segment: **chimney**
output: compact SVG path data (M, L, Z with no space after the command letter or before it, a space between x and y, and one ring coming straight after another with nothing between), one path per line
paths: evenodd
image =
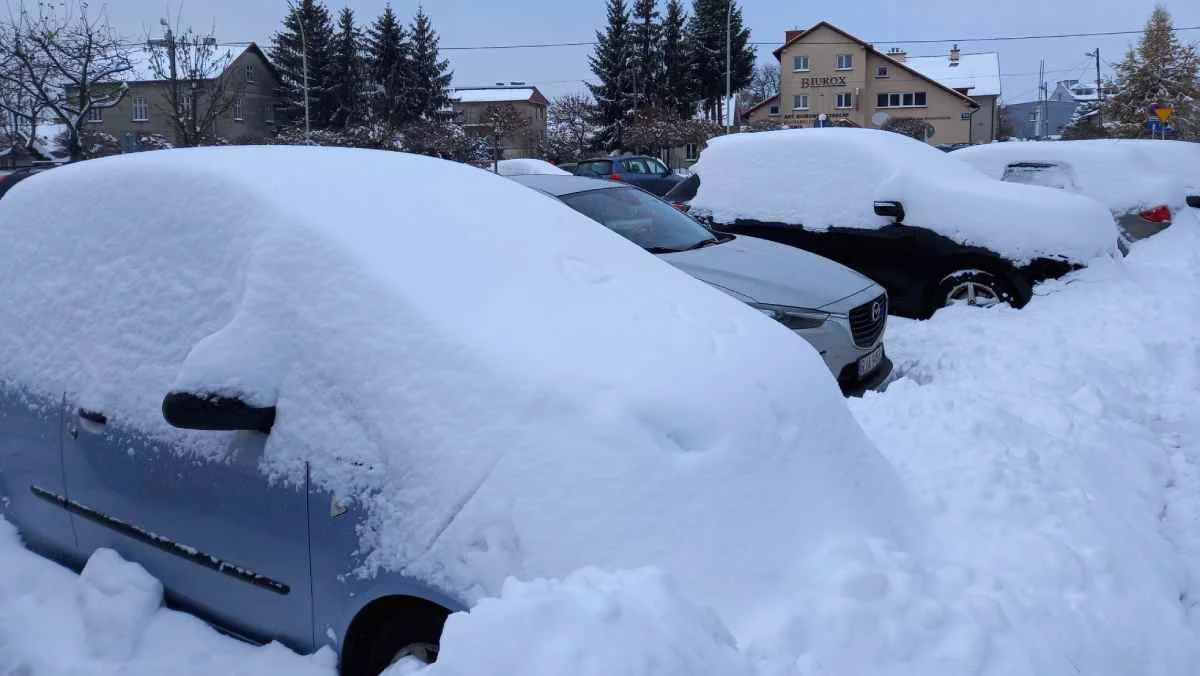
M784 44L788 44L794 39L805 32L804 30L786 30L785 33L785 39Z
M957 44L954 44L951 49L949 55L949 65L953 67L959 65L961 53L959 48Z
M906 61L906 51L897 47L893 47L886 52L887 56L901 63Z

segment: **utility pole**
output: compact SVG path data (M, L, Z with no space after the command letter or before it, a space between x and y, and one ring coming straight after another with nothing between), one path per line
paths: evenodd
M1096 74L1096 87L1098 104L1097 111L1097 123L1099 132L1103 134L1103 123L1102 110L1104 102L1104 97L1103 88L1101 80L1101 73L1100 50L1098 46L1094 51L1087 53L1087 56L1094 56L1095 60Z
M725 106L732 108L731 95L731 20L733 0L727 0L726 44L726 77L725 100ZM726 134L731 134L733 110L725 111Z
M304 27L304 20L299 10L292 0L288 0L288 4L297 20L297 24L299 28L302 42L302 70L304 102L305 132L305 140L306 144L311 143L309 91L309 83L307 59L307 46L306 33Z
M1039 116L1037 134L1039 140L1048 135L1044 132L1048 129L1047 117L1048 113L1048 93L1044 75L1045 71L1045 67L1044 59L1041 59L1039 69Z

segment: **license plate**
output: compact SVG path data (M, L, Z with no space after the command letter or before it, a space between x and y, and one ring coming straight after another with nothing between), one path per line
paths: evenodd
M861 378L878 367L882 360L883 356L883 346L881 345L874 350L869 354L858 361L857 366L858 376Z

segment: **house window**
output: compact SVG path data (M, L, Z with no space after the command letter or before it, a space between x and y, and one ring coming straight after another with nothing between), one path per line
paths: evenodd
M236 121L243 121L243 99L240 95L233 99L232 108L233 119Z
M846 93L841 93L837 94L836 107L842 109L853 108L852 94L848 92Z
M93 123L98 123L103 122L103 108L93 107L88 110L87 117L87 121Z
M149 120L149 109L148 102L145 96L134 96L132 103L132 120L136 122L144 122Z
M768 107L768 115L780 115L780 105L773 105Z
M853 70L853 54L838 54L836 58L836 70Z
M698 148L697 144L690 143L685 145L685 159L691 161L698 159Z
M885 78L889 77L888 68L887 66L877 66L876 77L879 78Z
M179 117L182 119L190 119L192 115L192 102L190 94L183 94L180 98L180 104Z
M805 71L809 71L809 57L806 55L798 55L793 57L793 70L798 72Z
M877 107L882 108L923 107L927 105L927 97L925 92L911 92L905 93L889 93L877 95Z
M263 112L263 118L265 122L269 124L274 124L273 104L268 103L264 105Z
M250 83L255 83L255 68L253 64L247 64L244 69L245 82Z
M794 95L794 104L793 106L794 110L808 110L809 106L809 99L808 95Z

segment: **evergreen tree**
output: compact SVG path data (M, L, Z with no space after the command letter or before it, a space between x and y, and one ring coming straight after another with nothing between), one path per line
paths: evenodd
M622 147L624 128L630 115L629 77L630 55L630 18L625 0L607 0L607 27L603 33L597 32L597 43L594 53L589 59L590 68L600 83L587 85L597 104L597 116L596 123L599 128L594 141L599 148L616 151Z
M440 58L439 47L439 38L423 8L419 5L417 14L411 27L414 86L413 93L413 107L416 117L423 119L431 119L449 104L449 90L453 72L449 70L449 61Z
M662 27L659 21L659 14L657 8L657 0L634 0L630 33L630 67L632 83L632 104L635 109L658 106L661 101L663 76Z
M332 119L332 126L336 128L344 128L363 121L365 114L365 87L364 83L366 75L364 68L362 36L355 24L353 10L346 6L339 14L338 30L334 41L331 71L331 78L333 95L336 105Z
M1131 137L1144 135L1150 107L1156 104L1169 104L1175 109L1171 123L1180 138L1200 138L1200 59L1194 46L1182 44L1175 35L1170 14L1160 4L1152 13L1138 46L1129 50L1124 60L1116 66L1116 92L1104 104L1105 127L1111 119L1116 135Z
M689 119L695 115L695 100L691 78L691 66L685 32L687 17L682 0L668 0L665 17L663 21L661 33L663 66L661 90L662 104L668 109L675 111L680 118Z
M372 86L370 109L375 120L397 128L415 119L410 102L412 61L411 47L406 30L397 20L389 3L370 28L367 39L370 77Z
M733 0L694 0L692 16L687 25L687 38L693 71L692 76L696 87L695 96L703 102L710 119L720 119L723 108L722 100L726 90L726 36L727 10L729 14L731 61L731 92L735 92L747 86L751 81L756 56L754 48L750 43L750 30L744 27L741 9Z
M270 56L278 74L280 83L279 99L281 103L281 114L294 123L302 124L304 115L304 54L307 53L308 88L311 125L314 129L327 128L337 108L336 95L333 91L331 78L334 29L328 10L320 0L300 0L298 6L285 17L282 29L273 36Z

